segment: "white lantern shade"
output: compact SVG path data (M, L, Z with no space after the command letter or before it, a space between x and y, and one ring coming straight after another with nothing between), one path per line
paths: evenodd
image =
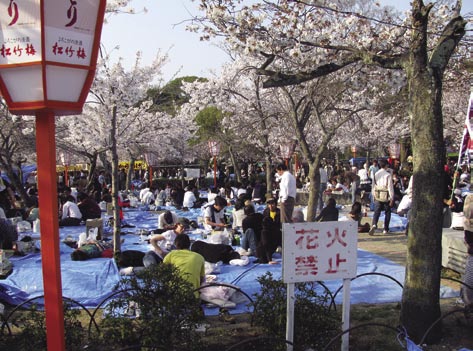
M391 158L394 158L399 159L400 155L400 145L399 143L395 143L390 145L389 146L389 153Z
M209 149L209 153L210 151L211 156L216 157L219 155L220 150L220 146L218 142L216 141L209 141L208 143Z
M92 83L95 71L106 0L86 0L76 1L54 0L0 0L0 89L12 113L25 114L35 114L40 110L53 110L57 115L80 113Z

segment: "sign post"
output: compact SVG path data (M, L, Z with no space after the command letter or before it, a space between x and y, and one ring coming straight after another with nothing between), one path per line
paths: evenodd
M328 280L343 279L344 292L342 321L344 330L349 329L350 294L350 283L352 278L356 277L357 267L357 223L354 221L320 222L283 223L283 281L288 284L287 303L287 320L286 339L293 344L294 290L294 283ZM348 350L348 332L342 339L342 350ZM292 346L288 346L288 350L292 350Z
M41 210L41 249L47 340L48 350L65 350L64 324L59 246L59 231L56 172L55 115L80 114L94 77L106 4L106 0L0 0L0 91L11 113L21 115L36 115L36 136L39 206Z

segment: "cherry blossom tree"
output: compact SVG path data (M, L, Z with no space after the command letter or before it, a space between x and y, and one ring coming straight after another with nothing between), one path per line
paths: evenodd
M443 130L442 93L445 72L465 33L466 21L460 14L461 1L441 1L425 4L423 0L412 0L410 15L402 19L395 13L382 8L377 9L374 1L319 1L313 2L284 0L275 2L268 1L247 5L235 0L200 0L201 8L206 13L202 23L205 37L224 36L230 48L236 52L254 55L258 60L265 59L256 71L267 78L263 86L268 87L296 85L340 72L356 64L404 71L406 76L409 116L414 165L413 218L409 227L408 251L406 273L402 302L401 321L413 339L419 341L426 329L440 316L439 294L440 286L442 221L444 175L443 168L445 154ZM433 332L429 334L432 339L441 334ZM385 122L379 121L380 128Z
M393 87L394 73L384 78L386 86L380 87L377 71L359 72L364 68L359 66L346 71L344 75L339 75L335 80L322 77L314 81L292 87L283 87L268 89L262 89L262 77L257 75L255 71L248 68L249 62L242 58L222 69L220 76L205 82L193 85L191 102L198 108L212 103L225 113L220 125L214 128L222 132L222 142L226 143L231 130L231 143L241 145L249 142L253 150L265 155L267 182L271 185L271 165L277 156L277 149L273 146L290 142L295 134L303 156L309 166L310 191L307 216L309 220L314 220L320 188L320 179L318 171L319 162L329 146L336 148L349 140L353 142L356 131L361 130L364 122L369 124L374 121L368 117L382 115L385 108L382 99L389 97L388 91L397 92ZM406 121L402 122L392 116L389 127L377 132L376 137L390 140L390 134L398 136L399 129L406 129ZM378 81L376 86L369 82L370 78Z
M147 147L161 128L160 120L165 120L170 117L164 113L149 111L153 101L146 100L147 92L151 85L160 85L161 69L168 58L159 54L149 66L141 67L141 55L137 54L134 66L128 72L120 62L110 63L109 57L105 55L99 61L95 80L91 89L90 97L85 105L82 116L70 116L59 119L58 124L62 123L66 125L62 130L61 144L76 153L89 157L91 155L96 159L98 155L106 153L111 166L112 174L112 194L114 211L114 234L115 252L120 250L120 222L118 210L118 168L119 154L127 153L136 159L142 154L144 149L136 146L143 145Z
M217 125L200 138L205 142L210 138L216 138L223 145L230 155L238 181L240 181L240 170L239 161L250 155L254 158L264 157L267 189L269 195L271 191L271 169L272 161L276 155L274 145L278 145L278 134L276 128L278 128L279 113L274 107L274 90L262 88L262 79L253 71L244 69L249 63L243 59L223 66L219 75L204 82L197 82L186 85L185 90L192 96L187 108L197 111L212 105L222 113Z
M6 106L3 103L0 107L0 114L3 116L0 119L0 165L7 175L16 191L26 206L31 206L30 198L27 194L23 184L21 169L22 165L28 162L33 163L35 159L35 147L34 124L34 118L30 117L22 117L10 114Z

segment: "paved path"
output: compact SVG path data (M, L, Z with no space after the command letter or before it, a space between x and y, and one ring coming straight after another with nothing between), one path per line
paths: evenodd
M386 258L394 262L405 266L406 260L406 248L407 238L404 232L391 233L384 235L379 232L373 236L369 236L368 233L358 233L358 246L359 248L376 254Z
M383 235L381 230L377 230L374 236L369 236L368 233L358 233L358 246L359 248L379 255L401 265L405 266L406 260L406 251L407 237L404 232L393 232ZM362 219L362 224L367 223L371 225L372 217L367 217ZM348 210L342 210L342 215Z

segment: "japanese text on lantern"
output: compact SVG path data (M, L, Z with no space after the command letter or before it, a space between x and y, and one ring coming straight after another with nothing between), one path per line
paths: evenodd
M356 276L357 256L357 231L356 222L347 222L325 222L284 224L283 229L284 233L283 256L283 279L286 283L325 280L352 278Z

